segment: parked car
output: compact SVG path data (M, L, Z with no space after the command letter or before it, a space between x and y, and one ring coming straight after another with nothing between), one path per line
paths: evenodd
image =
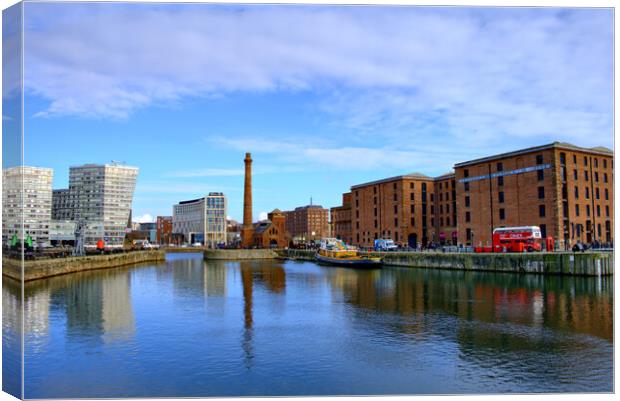
M377 251L393 251L397 250L397 247L393 240L389 239L378 239L374 241L374 250Z

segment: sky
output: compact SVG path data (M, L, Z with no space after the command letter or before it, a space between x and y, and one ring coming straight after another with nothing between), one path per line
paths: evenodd
M613 146L613 11L608 9L363 6L238 5L86 3L25 3L24 16L24 164L54 168L54 188L67 187L69 165L121 161L140 168L133 205L133 218L145 221L160 215L172 215L172 204L216 191L227 194L230 217L241 221L243 198L243 160L245 152L252 152L254 216L257 220L273 209L289 210L311 202L329 207L340 205L342 194L355 184L413 172L435 176L450 171L456 162L561 140L581 146ZM4 102L16 93L10 86L3 93ZM10 123L10 116L3 116L3 125Z

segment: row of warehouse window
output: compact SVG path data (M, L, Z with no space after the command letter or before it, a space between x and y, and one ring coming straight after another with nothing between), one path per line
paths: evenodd
M539 181L544 180L544 170L537 170L537 177ZM536 155L536 164L540 165L544 163L543 155ZM504 182L503 177L497 177L497 182L498 186L503 186ZM500 161L497 164L497 171L503 171L503 165ZM603 173L603 182L608 184L608 177L607 173ZM584 179L589 182L589 175L587 170L584 170ZM594 178L595 182L599 182L599 173L595 171L594 174ZM574 168L574 179L578 181L578 170ZM464 173L464 177L469 177L469 170L465 168ZM465 191L469 191L469 182L464 183ZM598 159L594 158L594 167L598 169ZM603 159L603 167L607 169L607 160ZM577 164L577 158L573 154L574 164ZM588 158L584 157L584 165L587 166L587 159ZM565 154L563 152L561 155L561 159L565 158ZM565 161L563 159L560 164L565 165Z
M544 181L544 171L542 170L537 170L537 177L538 181ZM499 176L501 177L497 177L497 185L500 186L504 186L504 176ZM470 183L465 181L464 185L464 189L465 193L470 191ZM608 178L605 178L605 182L607 182L606 179Z
M560 157L560 163L563 165L567 164L566 163L566 154L561 152ZM588 166L588 158L589 157L585 156L583 158L583 162L584 166ZM595 158L593 160L594 168L598 168L598 160L599 159ZM573 155L573 164L578 164L578 160L576 155ZM608 160L604 159L602 160L603 168L607 168L607 161ZM613 160L612 163L612 169L613 167Z
M545 205L539 205L539 217L546 217L546 209ZM499 217L501 220L505 220L505 209L501 208L499 210ZM465 222L471 222L471 214L468 210L465 214ZM580 207L577 203L575 206L575 215L580 217ZM597 217L601 217L601 210L600 205L596 205L596 213ZM609 206L605 206L605 216L608 217L610 216L610 210ZM590 209L590 205L586 205L586 216L590 217L591 214ZM565 216L567 213L565 210Z
M538 199L545 199L545 192L544 187L540 186L542 187L538 187ZM504 203L505 199L504 192L500 191L498 194L498 203ZM465 206L469 208L471 203L470 201L470 197L466 195L465 200ZM604 190L604 199L609 201L609 192L606 187ZM600 195L599 188L595 188L595 197L597 200L600 199ZM579 197L579 192L578 187L575 186L575 198L578 199ZM589 199L590 195L589 194L589 188L585 188L585 198Z
M435 221L439 221L439 227L444 227L444 218L442 217L437 220L431 217L430 220L430 226L434 226ZM445 219L445 226L451 226L451 220L455 226L456 224L456 218L452 220L448 216ZM416 227L416 221L415 217L411 217L410 223L412 227ZM378 225L378 220L374 219L374 227L378 229L379 223ZM398 227L398 218L394 218L394 225ZM426 227L426 218L423 218L423 227ZM359 222L356 222L356 229L360 228ZM469 221L469 211L466 215L466 220ZM499 209L502 210L504 209Z
M580 216L580 206L579 204L575 204L575 214L576 216ZM596 213L597 217L601 217L601 212L600 205L596 205ZM605 213L606 217L610 217L610 210L609 206L605 206ZM586 207L586 216L590 217L590 205L585 205Z
M410 195L410 201L415 201L415 193L411 192ZM450 193L446 191L445 196L445 200L448 201L450 200ZM444 194L440 192L439 197L439 201L443 201L444 199ZM393 201L398 201L398 198L396 193L394 194L393 195ZM430 194L430 201L434 203L434 194ZM377 197L373 197L373 204L377 206ZM355 206L359 208L359 199L355 199ZM423 201L425 201L424 196L423 197Z
M573 173L574 180L578 180L578 170L574 168ZM584 170L584 177L585 181L589 181L589 172L586 170ZM594 172L594 181L598 183L599 181L599 174L598 172ZM603 181L604 183L608 183L608 175L607 173L603 173Z
M604 198L605 200L609 200L609 191L606 187L604 190ZM576 187L575 185L574 190L575 199L579 199L579 190L577 186ZM585 198L588 199L590 198L589 188L587 186L585 189ZM595 197L596 199L600 199L600 195L599 188L595 188Z

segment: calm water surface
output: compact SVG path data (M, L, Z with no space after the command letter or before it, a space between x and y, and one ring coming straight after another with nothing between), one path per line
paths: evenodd
M25 398L78 397L274 395L401 394L537 392L613 392L613 279L552 277L394 268L367 271L319 266L308 262L278 261L204 262L198 254L169 255L166 263L61 276L28 284L25 290ZM5 385L12 385L10 373L20 369L9 361L19 356L19 334L12 330L18 323L19 288L6 280L3 286L3 343L5 354Z

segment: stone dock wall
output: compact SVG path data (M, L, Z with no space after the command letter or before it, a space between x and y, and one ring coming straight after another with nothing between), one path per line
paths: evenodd
M613 252L595 252L573 253L564 252L548 253L517 253L495 254L419 252L360 252L364 254L383 258L384 265L411 267L480 271L490 271L520 273L552 274L588 276L595 276L614 275ZM294 260L314 260L315 250L284 250L279 252L281 256Z
M204 258L208 260L237 260L260 259L274 259L278 257L278 254L276 250L268 249L206 249L204 252Z
M204 252L205 248L201 247L184 247L186 248L180 247L166 247L164 248L159 248L161 249L166 253L200 253Z
M297 260L314 261L315 257L316 251L312 250L288 249L286 250L279 250L278 253L279 257L293 260Z
M612 275L614 270L612 252L595 252L573 253L562 252L554 253L523 253L491 254L415 252L361 252L366 255L382 257L385 265L411 267L478 271L591 276L599 276ZM28 281L75 272L116 267L149 262L164 262L167 250L150 250L118 254L34 260L24 260L24 280ZM314 261L315 250L277 250L267 249L213 250L192 249L193 252L204 252L204 258L208 260L239 260L287 258L285 259ZM21 260L3 258L2 265L3 275L17 280L21 280Z
M24 261L24 281L28 281L50 277L65 274L83 271L116 267L149 262L161 262L165 261L165 252L160 250L151 250L105 255L95 255L76 257L30 260ZM17 280L21 280L21 260L13 259L3 258L2 263L2 271L3 275Z

